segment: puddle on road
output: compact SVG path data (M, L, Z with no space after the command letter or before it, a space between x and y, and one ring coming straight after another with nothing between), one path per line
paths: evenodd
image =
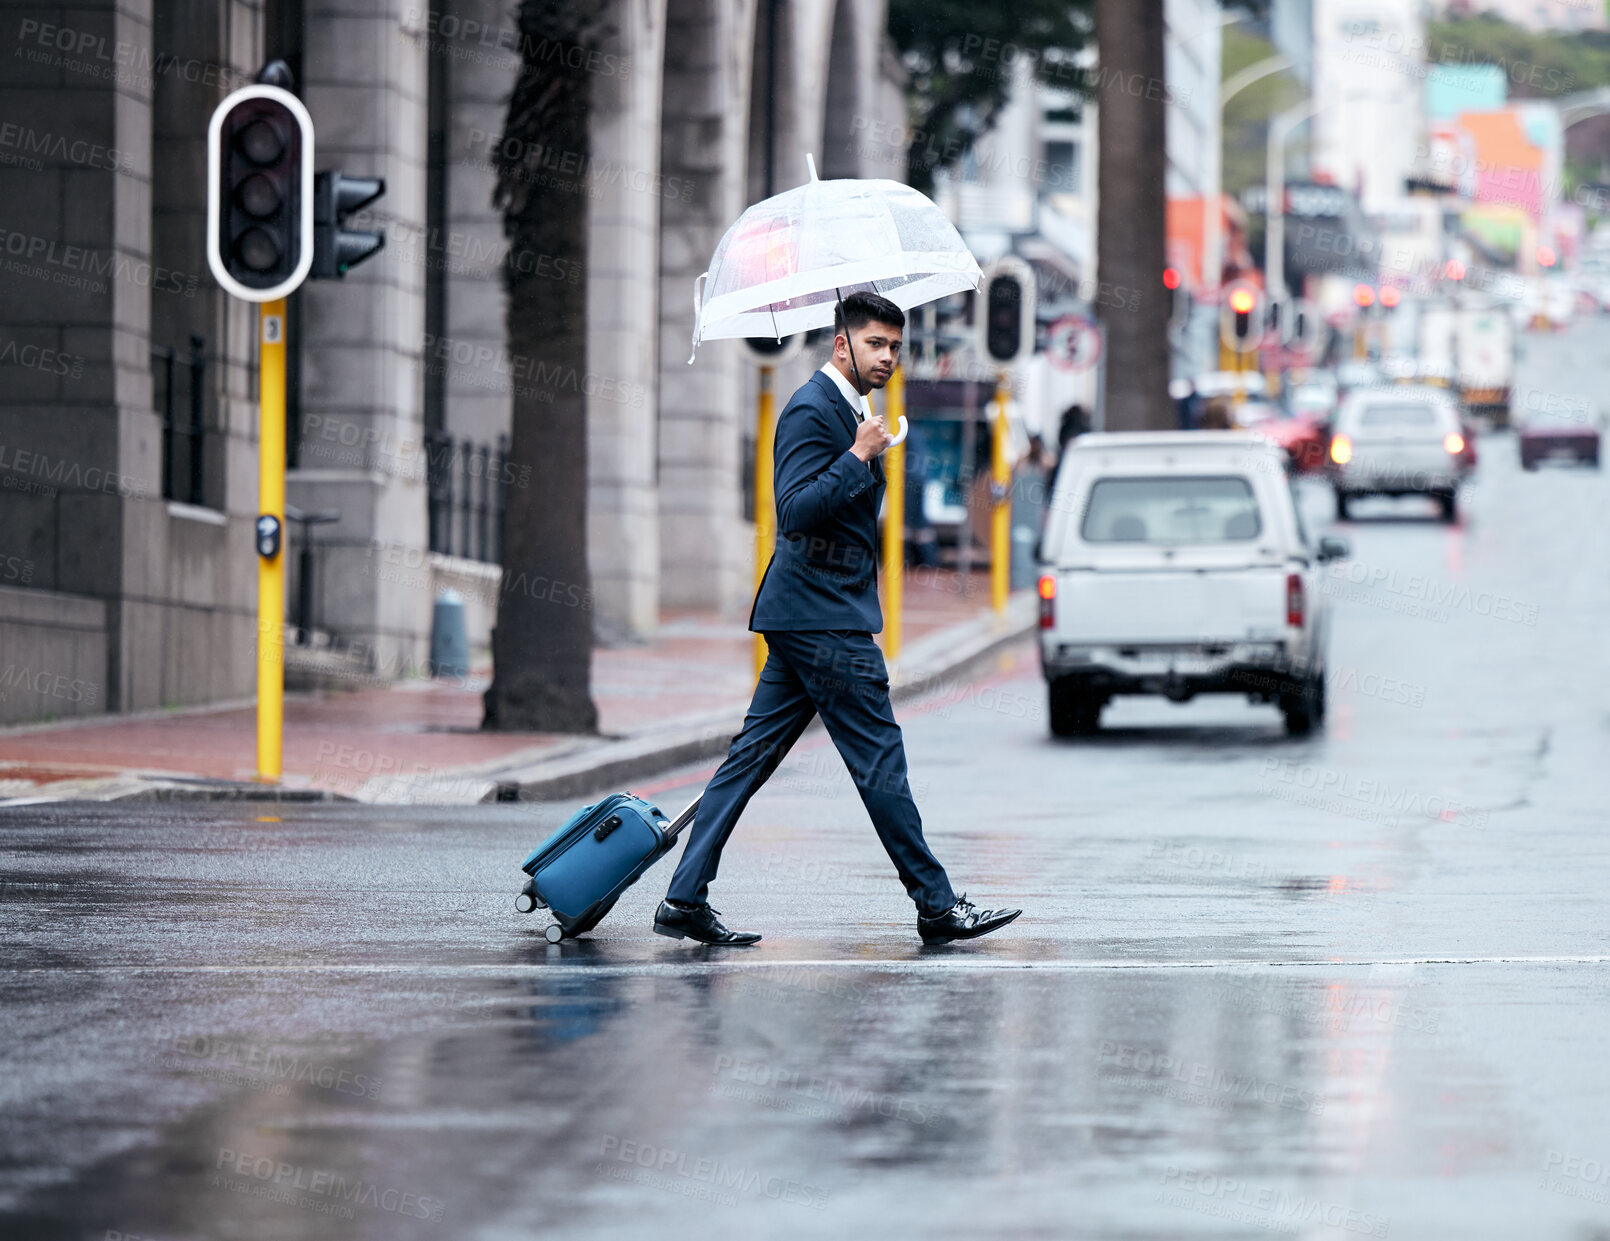
M209 1034L199 1011L176 1058L119 1067L120 1102L90 1106L78 1121L125 1132L124 1148L77 1170L69 1183L36 1192L6 1226L7 1236L288 1237L523 1235L540 1219L544 1236L631 1236L650 1217L666 1235L696 1234L714 1209L723 1228L777 1236L888 1213L898 1201L911 1229L944 1229L967 1185L1015 1186L991 1219L1027 1231L1047 1212L1077 1209L1129 1220L1135 1235L1177 1236L1214 1222L1195 1199L1201 1178L1259 1157L1263 1184L1284 1193L1322 1182L1351 1209L1372 1210L1369 1187L1344 1188L1381 1159L1381 1118L1401 1121L1449 1107L1445 1087L1457 1088L1462 1172L1500 1174L1516 1159L1514 1122L1486 1125L1495 1086L1447 1035L1445 1016L1414 972L1229 970L1137 975L901 972L804 964L702 973L601 975L570 965L516 979L440 982L391 976L289 986L276 1016ZM340 986L347 1008L396 1015L397 1037L298 1034L297 986ZM1441 1155L1416 1148L1410 1123L1393 1175L1424 1173ZM73 1162L72 1125L24 1159L45 1166ZM159 1126L144 1104L181 1089L199 1099ZM1246 1217L1260 1229L1287 1230L1272 1206Z

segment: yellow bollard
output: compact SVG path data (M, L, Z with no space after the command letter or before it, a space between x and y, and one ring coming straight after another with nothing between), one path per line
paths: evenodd
M1010 494L1011 470L1008 454L1007 402L1010 394L1007 374L1003 371L999 374L995 398L995 409L992 432L991 476L993 496L991 519L991 596L993 609L999 614L1005 611L1009 590L1010 550Z
M886 449L883 458L886 483L883 541L883 572L885 587L884 656L890 663L899 659L902 639L905 512L905 443ZM896 367L885 388L884 422L891 431L896 430L905 411L903 368Z
M281 545L272 557L258 556L257 730L257 778L261 781L280 781L282 770L284 658L283 639L285 554L284 539L286 424L285 339L286 301L282 298L260 304L260 337L259 516L274 516L281 532Z
M755 588L758 592L773 553L775 540L775 520L773 466L775 399L773 387L774 366L762 364L760 374L755 449L754 505L755 527ZM767 658L767 646L763 636L757 632L753 637L753 664L755 679L759 679Z

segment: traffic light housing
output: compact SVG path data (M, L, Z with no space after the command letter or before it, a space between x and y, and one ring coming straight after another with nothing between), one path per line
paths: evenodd
M993 263L985 277L982 299L983 312L980 316L983 354L992 361L1003 366L1015 364L1034 352L1035 342L1035 286L1032 269L1020 259L1006 258Z
M1256 286L1246 282L1238 282L1228 287L1221 309L1220 333L1222 342L1237 353L1245 353L1256 349L1263 338L1265 313L1263 293Z
M777 366L792 360L802 352L805 338L803 333L797 333L780 339L772 337L744 338L746 349L755 362L761 365Z
M1169 266L1164 269L1162 280L1167 296L1168 323L1171 330L1178 331L1190 318L1191 294L1180 268Z
M225 290L244 301L265 302L286 296L305 281L313 261L314 133L312 121L301 101L280 86L256 84L233 92L215 108L208 130L207 255L212 273Z
M383 248L385 238L381 231L347 229L347 217L380 198L386 192L384 179L349 176L336 169L317 173L314 190L314 252L312 276L317 279L341 279L351 267L366 260Z

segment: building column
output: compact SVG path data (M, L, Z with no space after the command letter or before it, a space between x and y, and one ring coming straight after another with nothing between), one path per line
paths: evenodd
M588 395L589 508L588 525L589 554L599 636L608 642L649 637L657 626L660 582L657 485L658 255L659 211L666 184L659 167L660 76L666 0L629 4L616 0L613 27L603 49L618 69L594 78L590 174L582 180L589 195L588 345L585 372L561 381L578 383Z
M693 366L686 364L694 324L693 289L723 234L744 208L747 97L751 23L730 5L704 0L679 6L666 31L661 156L659 339L660 601L666 607L729 610L749 599L752 533L742 514L741 420L754 414L742 406L741 370L750 364L742 345L727 340L706 345Z
M427 34L418 0L380 0L357 10L333 0L308 0L303 97L315 122L319 166L386 180L386 191L372 215L388 227L388 247L338 281L309 282L303 290L302 400L302 467L290 474L287 498L298 507L339 509L341 521L320 531L319 605L322 622L344 647L383 675L398 676L422 666L427 656L432 603L428 560L423 408L424 265L410 243L425 235Z

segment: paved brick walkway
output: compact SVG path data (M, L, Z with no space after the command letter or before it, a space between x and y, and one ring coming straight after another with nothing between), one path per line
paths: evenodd
M402 771L444 773L535 761L578 744L566 736L479 731L488 668L462 680L410 681L387 687L286 695L283 782L289 788L319 788L350 795L372 778ZM63 784L128 775L240 781L255 775L255 709L239 705L9 730L0 737L0 798L63 792ZM653 643L595 651L592 684L603 734L618 736L743 705L752 689L751 640L742 617L667 614ZM965 592L954 570L913 570L907 580L904 641L908 646L949 626L967 623L988 610L988 576L974 573Z

